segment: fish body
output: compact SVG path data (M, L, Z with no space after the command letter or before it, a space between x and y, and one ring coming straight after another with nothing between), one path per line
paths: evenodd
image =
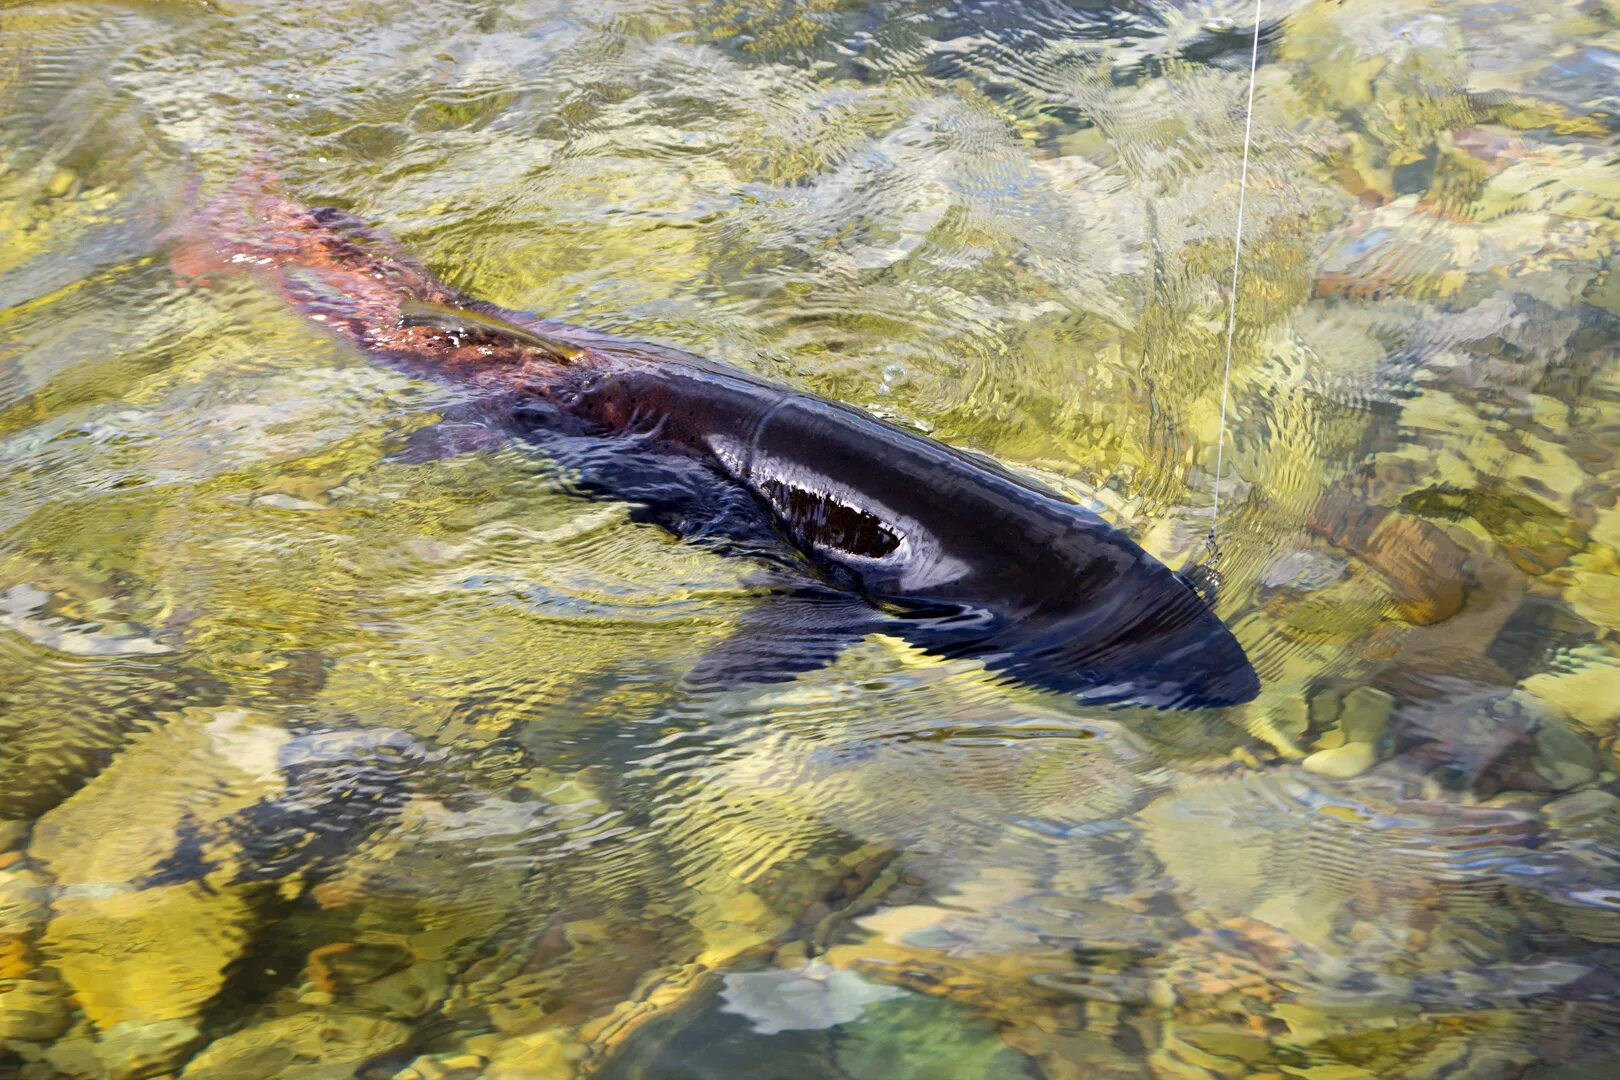
M1259 681L1240 645L1186 582L1098 516L1056 493L994 464L850 407L667 347L623 340L475 301L439 281L388 238L340 211L308 208L261 191L238 208L214 211L202 242L187 249L191 265L248 267L267 279L294 307L383 363L469 388L482 428L535 441L589 492L630 502L641 517L684 537L712 540L773 562L773 597L693 669L690 679L701 686L778 681L828 662L845 646L873 631L891 632L938 656L976 658L1005 677L1095 701L1170 707L1226 706L1252 699Z

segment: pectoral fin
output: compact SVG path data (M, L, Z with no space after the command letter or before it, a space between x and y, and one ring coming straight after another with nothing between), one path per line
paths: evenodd
M505 434L486 425L447 418L441 422L413 430L403 436L390 440L387 460L408 465L420 465L498 449L509 441Z
M449 405L439 410L437 422L393 433L384 444L386 461L411 465L421 465L475 453L489 452L498 449L510 440L510 431L500 421L509 412L505 398L492 398Z
M733 633L699 659L682 681L693 690L724 690L746 685L781 683L835 660L842 650L882 626L886 621L858 596L810 585L770 594L741 620Z
M400 324L408 326L419 325L432 326L454 333L501 337L540 349L563 361L572 361L584 353L583 349L546 336L497 316L460 307L407 298L400 305Z

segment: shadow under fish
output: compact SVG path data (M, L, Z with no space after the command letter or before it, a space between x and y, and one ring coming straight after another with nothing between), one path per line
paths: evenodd
M582 493L630 503L634 518L761 562L772 593L690 671L687 685L704 690L783 681L832 661L846 646L876 631L897 636L936 656L975 659L1005 677L1093 702L1184 708L1234 705L1257 695L1258 680L1242 648L1191 585L1106 522L1063 496L996 465L850 407L667 347L628 341L474 300L438 280L387 235L336 209L307 208L277 193L265 178L249 175L202 213L171 259L177 270L192 277L234 268L254 271L298 310L383 364L466 388L470 405L409 450L423 459L521 437L552 458Z

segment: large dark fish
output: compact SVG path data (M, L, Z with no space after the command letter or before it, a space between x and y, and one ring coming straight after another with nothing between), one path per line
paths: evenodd
M1254 698L1259 682L1243 650L1190 585L1094 513L1001 467L843 405L663 346L627 341L473 300L439 281L388 237L339 210L306 208L260 185L230 193L201 215L202 226L175 252L175 267L192 275L239 266L261 275L297 310L381 362L467 388L471 404L452 442L464 447L515 435L537 443L583 491L632 503L638 519L760 559L772 572L773 594L689 676L698 687L779 681L823 664L871 631L895 634L938 656L974 658L1010 678L1095 701L1170 707L1228 706Z

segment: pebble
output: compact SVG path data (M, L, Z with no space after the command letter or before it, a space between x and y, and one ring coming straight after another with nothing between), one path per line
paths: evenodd
M35 872L25 869L10 869L0 872L0 935L28 935L36 932L50 914L44 900L47 889L45 881Z
M61 995L61 988L53 984L35 980L17 979L0 983L0 1040L14 1039L35 1042L45 1042L56 1038L70 1025L71 1013Z
M1608 813L1620 804L1620 797L1600 789L1589 789L1570 794L1547 803L1542 809L1543 818L1550 825L1560 828L1590 820Z
M113 1080L134 1080L168 1072L203 1041L201 1032L190 1020L172 1019L154 1023L124 1022L112 1026L95 1046L95 1053L103 1068L103 1075Z
M1329 687L1320 689L1310 696L1308 708L1309 722L1312 730L1322 731L1339 719L1344 702L1337 690Z
M1536 773L1548 783L1552 790L1563 791L1588 783L1596 777L1598 763L1596 753L1588 740L1557 719L1547 717L1538 725L1533 736L1536 754L1531 763Z
M252 506L299 512L318 511L326 508L320 503L283 493L275 492L255 496L251 501Z
M1362 742L1351 742L1343 746L1321 750L1306 757L1301 764L1310 773L1338 779L1349 779L1369 769L1378 759L1373 745Z
M396 1076L394 1080L472 1080L483 1075L487 1064L486 1059L474 1054L461 1053L419 1057Z
M0 851L9 851L23 847L30 830L30 822L12 819L0 821Z
M1309 726L1308 706L1304 698L1289 696L1272 708L1271 717L1277 729L1296 741L1305 734Z
M78 177L74 171L66 168L59 168L53 173L46 186L47 194L55 198L65 197L75 190L79 181Z
M1364 743L1375 746L1385 735L1393 709L1394 699L1386 692L1370 687L1359 687L1344 697L1338 724L1350 743Z

